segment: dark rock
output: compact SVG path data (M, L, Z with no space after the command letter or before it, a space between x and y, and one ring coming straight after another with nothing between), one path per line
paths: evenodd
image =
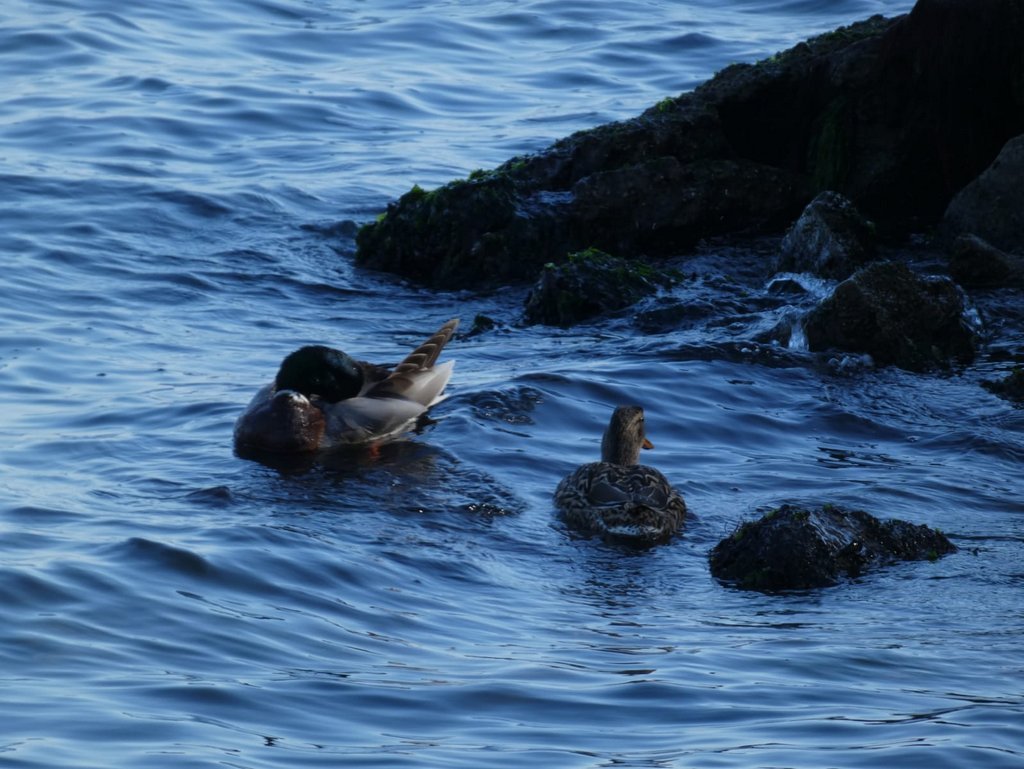
M795 297L799 297L807 294L807 288L795 280L787 278L772 280L766 287L766 291L770 294L775 295Z
M1020 0L920 0L910 14L893 20L876 17L810 40L756 65L731 65L692 93L664 100L636 118L577 133L540 152L426 193L414 190L390 206L380 221L366 225L357 235L357 262L442 287L490 286L530 279L544 263L562 260L565 254L593 246L626 257L676 254L692 248L701 238L779 230L819 192L832 189L848 197L885 232L937 221L953 195L989 165L1007 139L1024 132L1024 13Z
M808 291L807 287L797 280L791 277L775 277L770 280L765 289L769 294L774 295L797 297L806 295Z
M687 296L685 301L673 296L665 296L647 304L634 316L634 326L645 334L662 334L694 326L698 323L718 316L724 312L728 312L732 309L702 297Z
M1024 92L1018 87L1024 74L1024 11L1019 0L919 0L910 14L890 21L875 17L808 41L757 65L733 65L696 91L713 102L731 147L741 157L805 173L817 190L835 190L849 197L864 214L889 230L937 221L954 193L978 175L993 159L1007 139L1024 132Z
M875 257L876 247L873 225L862 217L852 202L838 193L826 191L816 196L782 240L780 258L776 268L780 271L809 272L824 278L843 279L848 277L859 267Z
M478 313L474 318L471 328L464 336L471 337L494 331L498 326L498 322L486 315Z
M1007 376L1000 380L985 380L981 383L986 389L999 396L1009 400L1020 402L1024 402L1024 367L1016 366Z
M964 299L958 287L948 278L935 276L920 277L902 263L884 262L869 265L838 285L832 294L810 312L805 321L805 332L810 351L819 351L832 348L871 355L877 365L893 365L916 371L949 364L950 358L966 363L974 358L976 337L964 318Z
M571 254L564 264L548 264L543 268L538 282L527 298L523 317L529 323L539 323L567 327L595 316L627 307L661 287L668 287L680 280L678 275L657 270L636 260L627 260L612 256L596 249Z
M960 234L953 242L949 265L950 274L959 284L970 287L1018 286L1024 284L1024 257L1006 253L974 234Z
M617 253L671 254L692 248L702 237L719 232L756 231L779 227L802 205L808 193L800 179L789 171L750 161L729 159L699 160L683 163L673 157L663 157L632 166L594 173L574 185L571 209L574 227L591 242Z
M979 236L997 248L1024 256L1024 134L1008 141L995 160L980 176L965 187L952 199L945 213L943 224L949 234L969 233Z
M864 51L873 62L848 60L851 72L836 71L833 82L839 87L828 106L819 114L820 128L811 146L819 153L814 171L821 180L831 177L839 183L829 186L846 194L872 219L895 223L909 220L910 226L932 223L942 215L952 195L984 169L1008 139L1024 131L1024 94L1019 85L1024 74L1024 9L1018 0L919 0L909 15L899 20L884 36L873 52Z
M458 286L491 283L496 284L527 280L536 274L538 264L517 255L544 252L566 242L553 220L558 205L539 206L531 215L508 176L487 174L472 179L453 182L431 193L415 187L390 206L376 224L364 226L357 235L358 261L368 268L395 272L421 282L447 286Z
M756 521L744 524L715 547L710 554L711 573L715 578L743 588L767 591L816 588L835 585L843 578L855 578L868 568L904 560L933 560L956 549L946 536L925 526L898 520L882 521L863 511L848 511L829 505L813 510L785 505Z

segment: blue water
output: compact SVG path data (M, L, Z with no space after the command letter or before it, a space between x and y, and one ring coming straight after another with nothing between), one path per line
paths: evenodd
M1001 369L995 358L950 374L915 375L818 357L758 340L803 308L770 292L766 274L712 245L678 265L698 277L618 318L568 331L518 326L524 287L480 295L433 293L352 267L353 231L414 184L429 188L690 89L730 62L754 60L847 21L908 10L908 0L480 2L294 0L123 4L100 0L5 0L0 18L0 500L0 764L6 767L736 767L1019 767L1024 759L1024 481L1024 414L978 386ZM234 455L232 422L287 351L321 341L380 362L394 361L448 317L492 316L498 328L452 341L457 373L433 426L379 454L264 464ZM936 563L908 563L829 590L771 596L733 591L709 577L706 553L738 524L783 501L836 502L943 528L962 550ZM698 518L681 539L640 553L572 536L554 515L549 493L574 464L593 459L611 406L643 403L655 449L644 457L674 480ZM1024 342L1018 295L993 292L975 300L1003 312L987 326L993 345L1017 351Z

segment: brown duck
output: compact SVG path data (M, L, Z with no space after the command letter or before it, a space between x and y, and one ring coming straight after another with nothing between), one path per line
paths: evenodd
M659 470L639 464L640 450L654 448L645 433L644 411L640 406L619 406L613 413L602 440L601 461L582 465L559 483L554 498L567 523L577 528L611 538L647 542L663 541L679 531L688 511L683 499Z

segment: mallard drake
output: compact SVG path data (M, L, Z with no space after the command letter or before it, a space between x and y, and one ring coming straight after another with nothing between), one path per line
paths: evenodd
M659 470L639 464L640 450L654 448L645 433L644 411L640 406L617 406L602 439L601 461L582 465L561 481L555 491L554 498L567 523L578 528L612 538L651 542L667 539L682 527L687 511L683 499Z
M439 399L451 375L454 360L435 365L439 356L458 326L458 319L451 319L393 369L356 360L340 350L318 345L300 348L284 359L273 382L260 389L237 421L234 434L236 447L286 453L306 452L346 445L384 442L405 432Z

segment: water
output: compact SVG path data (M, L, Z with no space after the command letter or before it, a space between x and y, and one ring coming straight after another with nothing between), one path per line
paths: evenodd
M482 295L431 293L351 266L353 223L367 221L414 183L429 188L689 89L728 63L764 57L809 35L878 12L905 12L909 1L525 3L326 2L120 3L13 0L0 11L0 249L4 262L0 320L0 764L12 767L538 767L1019 767L1024 747L1022 427L1024 414L978 387L996 362L941 376L873 370L855 358L829 362L762 339L808 304L769 292L766 275L714 247L679 266L702 276L612 321L565 331L517 326L524 288ZM451 315L497 319L496 331L455 339L456 377L432 427L380 454L264 464L234 456L229 438L235 417L288 350L323 341L381 362L393 361ZM720 586L708 574L706 552L741 521L783 501L836 502L943 528L962 551L937 563L906 564L830 590L778 596L742 593ZM573 465L593 458L611 406L642 402L656 450L645 456L678 484L698 518L681 539L643 553L569 534L551 510L550 490ZM977 297L990 314L994 346L1019 351L1023 327L1015 294Z

